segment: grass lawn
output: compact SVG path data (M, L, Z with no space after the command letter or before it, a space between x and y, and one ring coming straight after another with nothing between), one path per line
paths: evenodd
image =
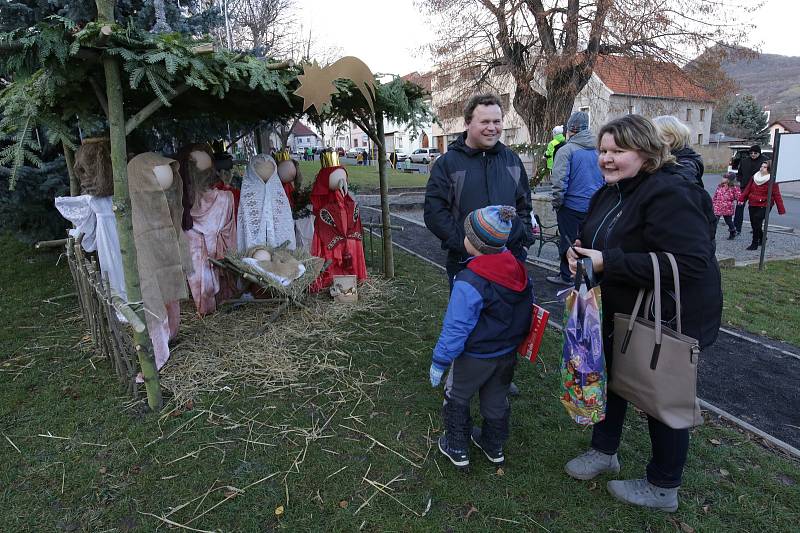
M341 323L341 335L316 340L301 348L339 366L337 379L317 372L317 382L265 394L236 386L207 392L190 405L170 406L161 416L145 414L121 394L107 362L88 353L73 298L46 300L72 291L67 266L53 255L37 254L8 238L0 238L5 253L0 258L0 449L0 522L2 531L154 531L163 517L198 531L552 531L792 531L800 519L800 465L761 447L747 435L712 423L694 430L679 512L671 516L620 505L605 492L606 476L594 482L576 482L562 472L564 462L587 447L589 432L570 422L558 401L559 337L548 332L540 366L520 363L515 380L523 394L513 402L512 435L506 450L507 467L498 472L474 452L471 473L455 472L431 444L441 428L438 414L443 394L428 384L428 367L447 298L446 282L439 271L408 255L396 253L398 277L373 311L356 313ZM631 409L620 454L625 478L642 475L649 448L645 423Z
M350 165L346 166L350 183L360 193L377 192L379 188L378 170L376 166L367 166ZM389 187L425 187L428 179L428 174L408 173L387 168ZM320 161L299 161L304 177L304 184L312 184L315 177L320 168Z
M791 343L800 347L800 260L766 262L764 271L759 272L757 265L722 269L722 275L724 296L723 323L748 331Z

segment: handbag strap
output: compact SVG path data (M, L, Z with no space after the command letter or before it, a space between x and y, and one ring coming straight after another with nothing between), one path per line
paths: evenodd
M671 266L676 305L676 324L678 333L682 335L681 310L681 293L678 267L674 255L668 252L664 252ZM645 299L643 316L647 318L650 309L651 309L653 301L653 291L650 291Z
M681 296L679 274L677 263L673 254L666 252L665 254L669 261L672 271L676 305L676 318L677 332L682 335L681 310Z
M582 257L577 260L576 271L574 279L574 289L579 292L581 283L585 282L588 290L595 286L594 273L592 261L590 257Z

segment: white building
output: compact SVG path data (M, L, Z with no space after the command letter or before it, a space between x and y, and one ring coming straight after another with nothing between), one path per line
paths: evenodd
M294 125L290 133L288 141L288 145L293 152L304 149L309 147L313 148L317 147L321 147L321 141L318 135L307 126L298 120Z
M590 117L590 127L595 130L609 120L633 113L651 117L662 115L673 115L690 127L692 144L709 144L711 117L713 110L713 101L706 91L692 83L686 74L674 64L615 56L600 56L590 80L575 100L573 111L586 111ZM443 153L448 145L464 131L463 110L467 97L454 96L459 93L451 79L452 73L440 73L434 77L432 89L434 109L442 124L433 126L434 143ZM530 137L523 120L513 108L514 83L509 75L497 75L488 80L486 89L498 93L503 103L504 115L504 128L501 141L507 145L529 143Z

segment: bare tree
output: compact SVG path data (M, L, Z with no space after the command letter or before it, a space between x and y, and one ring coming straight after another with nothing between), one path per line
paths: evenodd
M726 42L746 42L751 25L738 22L761 4L739 0L417 0L419 4L440 15L439 40L433 44L432 51L440 66L439 74L452 83L455 100L467 92L499 82L509 84L514 108L523 120L533 142L544 141L551 128L566 121L577 96L591 78L598 56L618 54L683 64L710 45Z
M260 55L276 57L289 57L287 42L295 30L295 0L228 0L229 16L232 22L232 27L231 31L237 48L254 50Z

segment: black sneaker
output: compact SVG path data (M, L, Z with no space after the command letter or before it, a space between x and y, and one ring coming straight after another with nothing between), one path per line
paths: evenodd
M446 435L442 435L438 440L438 448L442 454L444 454L457 468L464 468L469 466L469 459L468 450L458 450L450 448Z
M759 246L759 245L758 245L754 243L752 244L746 248L746 250L751 251L757 250Z
M494 464L503 464L505 459L502 449L498 450L492 450L481 443L481 429L477 427L473 427L471 435L471 440L473 444L481 450L488 459L488 460Z

